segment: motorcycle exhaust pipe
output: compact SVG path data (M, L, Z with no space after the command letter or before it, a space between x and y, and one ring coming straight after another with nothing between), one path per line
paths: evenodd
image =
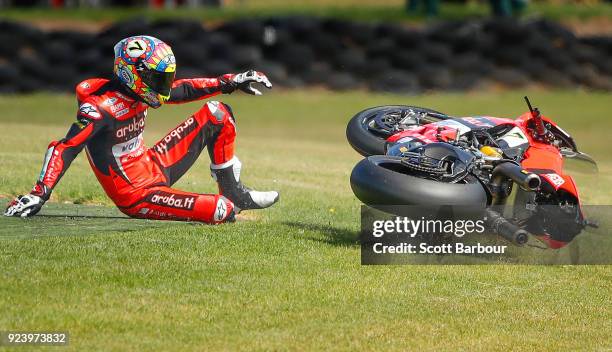
M531 191L537 190L541 184L541 178L536 174L526 171L520 166L511 162L502 162L496 166L492 171L492 176L493 184L499 186L503 178L508 178L510 179L524 189Z
M520 228L516 225L505 218L499 213L491 209L486 209L486 221L488 226L499 235L509 241L518 245L523 245L528 241L529 237L529 232L525 230Z

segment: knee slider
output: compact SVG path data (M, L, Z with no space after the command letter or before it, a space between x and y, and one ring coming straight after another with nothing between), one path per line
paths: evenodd
M208 111L213 119L213 123L217 124L224 123L228 122L232 117L231 110L228 106L218 101L210 101L205 104L205 107Z

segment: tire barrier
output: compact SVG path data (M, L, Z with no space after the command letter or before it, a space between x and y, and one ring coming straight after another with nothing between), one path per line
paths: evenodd
M612 37L601 36L579 37L558 23L540 19L523 21L500 19L442 22L411 29L401 24L351 22L347 20L292 16L262 19L235 20L214 26L207 26L197 21L180 19L153 21L137 18L115 23L94 34L67 30L44 31L24 23L0 20L0 93L21 93L41 90L56 91L71 91L80 80L90 77L108 77L112 74L113 46L119 40L130 35L149 34L171 43L179 64L178 77L211 76L253 68L267 73L275 84L287 87L320 86L335 90L367 89L384 92L415 93L433 90L452 90L459 91L489 87L494 83L498 86L516 88L534 84L539 86L565 88L576 87L608 91L612 90Z

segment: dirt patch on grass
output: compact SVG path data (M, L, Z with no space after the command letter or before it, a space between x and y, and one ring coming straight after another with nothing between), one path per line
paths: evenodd
M606 17L599 17L595 18L592 18L588 20L565 20L561 22L568 27L578 36L608 35L612 35L612 18Z
M69 30L90 33L98 33L104 28L113 23L109 21L77 21L65 19L37 19L35 20L28 21L28 23L45 31Z
M259 219L259 216L254 212L243 212L237 215L236 216L236 220L240 222L246 221L245 222L251 221L255 221Z

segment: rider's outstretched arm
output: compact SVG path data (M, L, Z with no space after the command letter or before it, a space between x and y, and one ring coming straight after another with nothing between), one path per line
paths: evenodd
M35 215L49 198L53 189L78 154L92 137L106 126L107 120L105 115L92 103L86 102L80 105L77 115L77 121L73 123L65 137L58 141L52 141L48 146L40 176L30 194L19 196L10 203L4 215L11 216L19 216L23 217Z
M260 83L270 89L272 85L266 76L260 72L252 70L237 74L226 74L216 78L202 78L184 79L174 80L168 104L176 104L189 102L208 98L221 93L230 94L238 89L250 94L257 95L261 95L261 92L250 85L253 83Z
M173 83L170 97L167 103L172 104L179 104L204 99L222 93L220 78L193 78L191 79L183 79L175 80Z

